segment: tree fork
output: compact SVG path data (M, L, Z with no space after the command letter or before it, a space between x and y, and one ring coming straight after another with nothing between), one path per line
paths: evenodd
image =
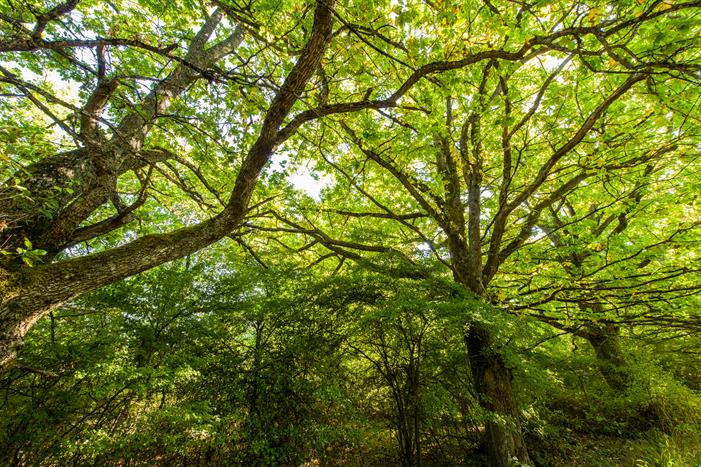
M15 359L24 336L37 320L53 309L71 298L197 251L223 238L239 225L244 216L260 173L279 142L280 126L319 65L325 49L331 39L335 0L316 1L313 27L309 38L299 58L270 105L258 137L245 158L227 206L220 214L202 223L165 234L145 236L121 247L87 256L35 267L15 266L12 270L0 269L0 371L7 369Z

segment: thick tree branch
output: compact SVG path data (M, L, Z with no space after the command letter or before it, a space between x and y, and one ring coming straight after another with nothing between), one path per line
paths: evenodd
M238 174L228 205L220 214L202 223L166 234L145 236L123 246L89 256L28 268L21 274L10 274L2 280L3 291L0 306L0 368L6 368L14 358L23 336L36 321L52 308L70 298L153 267L168 261L188 255L220 239L231 232L242 220L259 174L273 152L280 125L318 66L332 32L334 2L330 0L317 1L311 34L303 51L269 108L257 139L249 151Z
M647 75L643 73L636 73L631 75L602 102L591 113L569 140L555 151L539 169L532 182L525 187L512 201L500 207L494 218L487 261L485 265L484 278L490 278L495 275L499 266L503 260L500 256L501 244L508 218L513 211L532 196L536 191L548 178L552 170L559 161L580 143L610 106L628 91L637 83L645 79Z

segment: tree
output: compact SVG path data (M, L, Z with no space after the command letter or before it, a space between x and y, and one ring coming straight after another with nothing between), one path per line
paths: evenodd
M288 230L312 238L301 253L359 261L398 277L425 277L445 274L483 300L514 308L499 295L503 272L518 262L519 254L569 231L553 229L567 204L607 186L606 177L635 178L646 165L661 173L672 168L668 161L686 151L697 152L694 90L699 78L698 39L694 29L701 3L656 1L614 6L599 2L528 5L513 1L460 4L417 4L316 2L311 25L311 8L293 1L281 8L265 2L249 5L217 0L194 36L189 31L196 5L190 2L167 7L143 0L122 25L109 5L71 0L54 6L30 6L2 11L4 34L0 50L17 60L16 69L56 69L68 78L89 77L90 89L76 106L4 65L1 80L19 99L5 114L29 101L71 141L72 151L45 151L27 160L10 149L11 175L0 196L3 225L0 242L6 253L0 273L0 363L8 365L28 328L48 310L67 299L205 247L229 234L242 241L240 233ZM492 465L507 465L514 459L529 461L511 385L511 371L493 345L493 332L466 314L465 339L475 383L483 407L497 415L486 425ZM309 159L337 179L315 219L310 201L280 214L262 196L249 208L255 184L276 149L294 165ZM203 205L203 216L170 216L160 225L155 214L171 207L185 209ZM142 208L155 193L172 194L177 187L194 201L157 202ZM134 18L160 16L176 33L169 37ZM245 154L236 170L218 170L215 164L236 159L232 154ZM679 124L671 131L656 131L668 114ZM126 223L143 214L146 226L141 232ZM587 222L577 205L570 222ZM143 77L155 80L144 97ZM85 241L97 254L74 246ZM592 296L578 298L585 311ZM119 231L132 240L120 246ZM651 116L664 103L668 113ZM95 24L84 19L99 11ZM176 53L177 46L186 43L187 52ZM220 201L223 190L228 189L229 201ZM363 199L349 203L351 192Z
M353 320L345 344L368 365L367 372L375 375L379 386L386 388L387 397L391 402L389 421L395 433L401 465L407 467L421 466L422 462L422 441L427 438L425 424L437 418L431 411L426 401L429 394L437 392L437 385L432 373L441 368L440 355L449 352L448 340L440 340L446 335L439 330L451 328L450 324L456 315L464 314L465 308L476 305L467 297L462 297L446 283L437 281L394 280L376 273L370 275L366 270L364 275L346 278L350 283L348 289L355 290L351 296L358 308L356 316L348 317ZM359 287L363 277L367 278L375 287Z
M689 253L689 247L698 242L699 222L694 214L695 194L689 192L697 156L687 157L685 150L672 157L658 157L636 170L629 179L604 179L606 190L597 195L571 196L564 200L559 210L552 209L539 226L550 242L545 242L542 250L533 249L530 253L536 256L541 267L549 267L549 279L523 282L524 275L508 277L509 287L519 284L515 302L520 302L515 308L532 309L535 316L561 329L567 330L589 341L598 357L601 372L611 388L618 391L626 389L630 382L619 337L619 327L635 325L683 325L689 322L686 309L693 305L689 302L698 289L698 269ZM683 206L682 211L670 209L672 205ZM528 262L524 254L520 261Z
M509 297L515 287L502 292L502 279L523 276L523 295L529 295L531 282L545 282L544 290L554 286L551 276L523 272L521 258L564 232L578 243L564 254L576 254L598 235L617 236L637 212L632 207L644 186L655 186L673 170L679 173L674 183L689 187L695 172L678 158L697 159L697 102L693 97L698 81L698 40L690 34L690 23L698 14L698 5L656 3L608 8L609 18L602 21L602 9L593 5L547 5L545 21L535 19L535 12L515 5L482 9L485 14L467 18L471 39L476 41L483 26L485 42L507 44L484 52L481 60L445 61L433 69L443 72L432 80L422 81L407 95L405 107L375 114L367 112L325 121L318 134L309 134L309 158L324 157L323 169L335 174L338 184L325 196L326 207L313 220L303 206L293 215L273 214L279 230L295 231L313 239L309 245L322 245L335 257L373 263L373 254L393 255L406 265L417 263L419 244L451 273L455 281L486 300L513 309L537 308L537 303ZM465 337L475 383L485 408L507 421L487 424L492 465L506 465L515 457L527 463L528 457L518 422L517 404L512 395L511 372L492 345L490 331L468 318ZM602 334L616 324L599 315L602 325L576 326L582 336L585 330L602 358L618 364L613 337ZM665 225L664 235L690 241L698 235L696 219ZM603 305L601 292L593 293L584 280L576 287L576 303L584 310ZM682 273L693 284L697 267L659 269L654 280L665 284ZM508 52L528 24L545 35L532 37L517 54ZM630 271L632 260L621 265L632 287L650 290L647 278ZM677 21L684 37L665 36L662 29ZM447 54L454 42L443 37L441 50ZM561 326L567 316L542 317ZM589 229L594 233L574 238L569 232ZM564 217L575 199L585 207L573 209ZM396 275L407 271L392 271L377 262L377 267ZM616 372L604 371L615 386ZM620 193L602 196L613 185ZM656 196L656 204L672 201L665 197ZM659 130L671 118L672 130ZM690 289L686 287L668 289L671 294ZM573 293L571 284L558 290ZM626 255L609 261L621 264ZM684 198L692 210L696 201ZM548 267L535 259L533 267ZM349 202L357 194L363 200ZM650 220L641 214L641 224Z
M156 122L170 107L173 100L210 73L209 69L235 51L243 37L243 27L224 32L224 38L208 46L226 11L220 8L208 15L182 57L169 54L174 47L154 48L147 42L161 40L156 35L140 40L112 38L65 40L58 19L74 10L79 2L71 0L41 13L29 7L7 14L3 21L11 34L1 44L4 51L49 51L51 58L84 68L95 85L83 106L77 109L59 100L59 104L72 108L78 121L72 129L41 101L57 102L56 97L25 81L7 68L0 69L3 82L9 84L48 115L69 135L73 137L78 148L36 161L23 168L3 188L1 209L3 221L1 244L10 253L4 258L0 289L2 293L0 343L0 365L5 366L11 362L26 331L51 308L70 298L176 258L183 257L224 237L239 224L245 213L257 179L276 146L290 136L291 131L281 132L281 125L318 67L332 31L334 2L319 2L314 10L314 21L303 48L280 86L258 116L262 122L242 161L229 199L216 215L199 223L163 234L148 235L123 245L91 255L50 262L68 246L110 232L131 219L130 213L144 203L141 194L131 206L125 206L118 195L118 181L124 173L173 157L170 151L145 144ZM131 104L112 121L108 119L103 122L111 131L111 137L104 134L99 125L102 113L119 87L120 81L137 70L107 70L105 51L107 47L121 45L154 52L176 63L165 78L156 77L157 83L140 102ZM114 216L84 225L99 208L111 200L118 212ZM77 47L95 51L96 66L83 64L71 51ZM37 266L26 264L27 252L46 251L47 263ZM34 28L29 30L22 24L31 13L36 17ZM144 3L156 15L162 5ZM141 193L147 189L148 178L141 176ZM178 9L170 9L170 19L177 20ZM51 39L42 37L50 24ZM89 32L81 28L76 32L83 35Z

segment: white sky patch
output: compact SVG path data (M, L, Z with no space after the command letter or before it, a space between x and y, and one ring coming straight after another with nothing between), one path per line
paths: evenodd
M287 179L295 189L303 192L319 202L321 190L333 184L334 180L333 175L327 174L316 174L312 175L313 171L310 167L311 161L307 162L303 165L296 168L293 172L289 172L289 157L278 153L272 157L269 168L273 172L287 172Z
M319 202L321 190L329 186L333 183L333 178L331 175L327 174L313 176L309 170L305 167L302 167L288 176L288 179L295 189L302 191Z
M20 78L26 81L36 83L44 81L50 83L53 88L56 92L57 96L73 104L79 104L79 97L80 83L70 80L66 80L60 76L58 72L54 70L46 70L42 76L22 66L16 62L11 60L0 60L0 64L6 68L19 70Z
M539 58L541 63L546 70L550 72L554 71L559 67L563 60L562 56L558 56L549 54Z
M80 85L78 82L65 80L55 71L52 70L45 73L45 79L50 82L59 95L72 103L77 105L80 101L79 97Z
M537 226L533 226L535 227L532 227L530 237L529 235L529 240L534 243L539 241L547 237L547 233Z
M417 252L420 257L426 258L430 257L433 253L432 248L430 244L426 242L422 242L417 245Z

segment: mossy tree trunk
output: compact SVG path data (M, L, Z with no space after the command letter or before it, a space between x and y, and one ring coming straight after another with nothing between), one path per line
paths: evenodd
M608 385L613 390L617 392L622 392L629 388L632 377L621 346L620 338L620 334L617 327L612 324L608 323L599 325L595 324L588 326L587 330L581 333L580 336L586 339L591 345L595 353L597 367Z

